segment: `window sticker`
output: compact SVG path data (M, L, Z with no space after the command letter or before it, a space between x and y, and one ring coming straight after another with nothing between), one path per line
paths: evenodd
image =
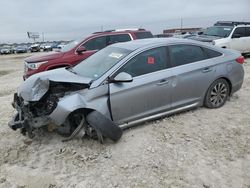
M109 54L109 58L110 57L118 59L122 57L123 55L123 54L111 52L113 53Z
M155 58L153 57L148 57L147 60L147 64L154 64L155 62Z
M230 31L232 29L228 28L224 28L225 31Z

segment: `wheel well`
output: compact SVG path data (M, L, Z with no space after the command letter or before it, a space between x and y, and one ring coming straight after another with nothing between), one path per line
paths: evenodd
M230 80L229 79L225 77L222 77L218 79L222 79L226 80L229 86L230 92L229 90L229 95L231 95L232 88L232 84Z
M95 111L93 109L85 108L79 108L81 109L77 109L72 112L68 115L68 117L73 114L77 113L81 113L84 114L85 118L90 112Z
M77 109L73 111L69 114L68 115L63 124L66 125L67 125L72 128L76 128L77 125L75 123L74 116L78 114L83 114L83 115L86 120L87 115L94 110L86 108L79 108L81 109Z

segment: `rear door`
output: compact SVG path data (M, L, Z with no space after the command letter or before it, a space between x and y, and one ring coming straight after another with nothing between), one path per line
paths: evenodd
M216 70L216 66L214 64L213 60L209 59L208 60L209 56L208 52L213 53L210 49L206 49L206 53L203 47L202 49L200 46L192 45L180 44L182 45L175 45L169 46L169 54L171 63L173 67L173 78L172 85L174 88L174 93L172 97L172 104L173 108L176 108L200 102L205 93L212 82L214 78L214 74ZM212 56L218 56L222 54L214 51L215 54Z
M110 83L110 101L113 121L119 124L125 123L145 117L171 108L171 93L172 95L171 82L172 73L169 67L169 63L167 59L166 47L160 47L151 49L141 53L126 63L115 75L121 72L125 72L129 74L133 77L133 81L129 83Z

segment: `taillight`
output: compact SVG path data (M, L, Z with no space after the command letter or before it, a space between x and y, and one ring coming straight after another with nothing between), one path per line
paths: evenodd
M236 61L237 63L241 64L245 63L243 62L245 61L243 56L241 56L237 58Z

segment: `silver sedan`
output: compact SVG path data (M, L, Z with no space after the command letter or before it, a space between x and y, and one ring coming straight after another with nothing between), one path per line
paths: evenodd
M67 140L71 139L76 135L84 135L88 137L95 138L102 142L104 137L109 138L114 141L119 140L122 134L122 130L140 123L178 112L196 107L203 106L210 108L219 108L225 104L230 95L241 88L244 76L243 64L244 60L240 53L231 50L219 48L204 43L183 39L151 39L139 40L111 45L96 53L76 66L58 69L37 74L26 80L20 87L15 95L13 105L17 113L8 125L15 130L19 128L23 134L28 133L29 137L34 137L34 130L47 125L53 123L59 133L68 136Z

